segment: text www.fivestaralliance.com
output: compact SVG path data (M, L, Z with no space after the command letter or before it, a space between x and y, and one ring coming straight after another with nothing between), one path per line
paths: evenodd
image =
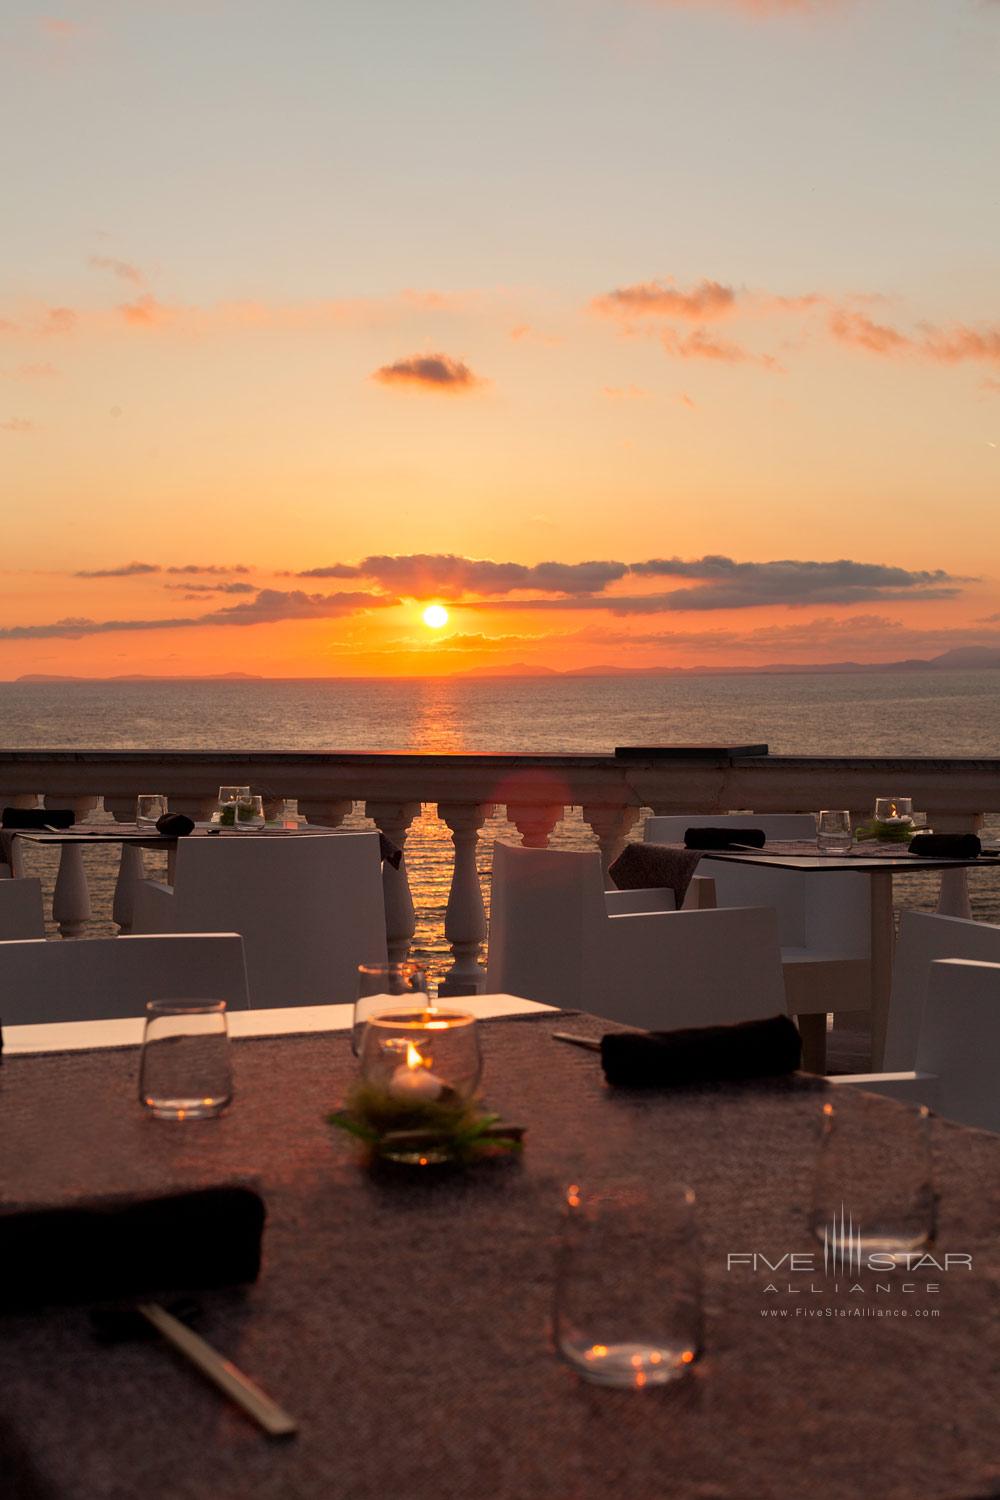
M939 1318L941 1309L888 1308L868 1306L846 1308L838 1307L810 1308L764 1308L759 1312L762 1318L920 1318Z

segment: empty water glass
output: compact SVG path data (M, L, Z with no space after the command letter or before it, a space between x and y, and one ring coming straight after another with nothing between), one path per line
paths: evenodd
M252 831L265 826L265 818L262 795L248 795L237 800L235 807L235 826L244 831Z
M155 830L158 819L168 811L168 801L166 796L159 794L142 794L137 797L136 808L136 825L141 830Z
M851 816L849 810L820 810L817 820L817 847L819 852L825 854L841 854L850 852L853 841L852 837Z
M218 821L223 826L234 826L236 821L236 807L242 801L248 800L250 796L250 786L231 786L220 786L218 796Z
M823 1104L810 1229L824 1247L824 1268L828 1273L857 1274L867 1269L883 1269L932 1244L935 1233L936 1203L932 1172L929 1110L925 1107L900 1109L873 1095L846 1089L843 1101ZM886 1263L869 1268L866 1257L876 1254Z
M384 1011L399 1009L400 998L416 996L421 997L423 1005L427 1006L428 985L426 971L419 963L407 961L396 963L359 965L357 993L354 1009L351 1041L354 1054L359 1055L365 1026L371 1017Z
M673 1382L691 1369L703 1347L702 1266L694 1215L695 1195L687 1186L619 1180L572 1183L567 1190L557 1263L553 1328L557 1353L590 1382L611 1386L640 1388Z
M155 1117L179 1121L217 1117L234 1097L225 1001L160 1000L148 1002L140 1063L139 1100Z

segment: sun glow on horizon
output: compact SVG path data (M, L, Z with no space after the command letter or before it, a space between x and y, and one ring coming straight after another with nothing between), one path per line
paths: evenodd
M424 624L433 629L442 629L448 622L449 617L447 609L439 604L431 604L424 609L422 616Z

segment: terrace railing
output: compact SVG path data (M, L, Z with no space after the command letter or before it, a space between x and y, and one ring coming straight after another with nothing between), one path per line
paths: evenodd
M309 824L338 828L359 803L382 832L404 849L408 831L424 804L433 804L451 834L454 856L444 927L452 962L440 992L454 995L472 992L481 985L486 918L476 859L479 834L488 817L501 805L527 846L544 847L567 807L580 808L608 866L643 813L814 811L821 807L850 808L859 822L869 816L877 795L909 795L936 830L978 830L987 815L1000 813L1000 759L880 757L707 756L665 759L655 756L344 753L15 750L0 752L0 804L73 808L81 820L101 805L117 821L132 822L137 794L153 790L167 794L172 809L203 820L212 813L220 784L249 784L262 794L271 817L291 798ZM90 900L80 848L65 845L55 889L52 915L64 937L80 936L90 918ZM383 876L390 955L405 957L415 930L415 911L404 859L398 872L386 865ZM116 891L114 917L121 931L129 930L131 885L141 872L141 854L125 848ZM957 915L969 913L965 879L955 874L946 893L946 909Z

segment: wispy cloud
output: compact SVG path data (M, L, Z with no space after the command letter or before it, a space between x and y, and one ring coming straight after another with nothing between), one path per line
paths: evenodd
M249 595L258 593L258 586L241 580L231 582L205 583L188 582L184 583L166 583L161 586L166 590L182 592L186 599L196 599L214 594L237 595Z
M29 419L17 417L0 420L0 431L16 434L26 434L34 430L34 423Z
M602 387L602 395L613 400L623 400L640 399L648 397L650 393L647 389L634 385L628 385L623 387L608 386Z
M721 10L743 15L751 19L773 19L785 17L816 17L834 12L842 7L844 0L646 0L647 5L659 9Z
M882 356L904 356L920 358L951 365L968 361L1000 364L1000 325L985 325L977 327L957 323L943 328L924 322L918 325L912 334L891 325L875 322L866 315L856 311L837 309L831 313L829 321L830 331L839 342Z
M77 23L67 19L51 17L41 17L39 23L40 28L46 35L56 38L66 39L78 35L81 29Z
M366 593L347 593L330 595L308 594L301 591L262 590L256 599L194 616L130 620L94 620L87 617L69 617L50 623L0 627L0 639L13 640L58 638L73 639L96 635L169 630L185 628L221 626L247 626L293 620L325 619L359 614L396 605L399 601L385 596Z
M342 564L308 570L297 575L304 578L357 576L375 580L383 586L411 597L422 597L444 591L454 595L470 592L494 596L517 591L536 591L572 595L601 589L625 575L628 566L617 561L589 561L578 563L547 561L532 565L462 557L452 554L371 555L352 568Z
M592 307L597 313L617 317L659 317L680 318L695 321L708 321L731 315L736 306L737 294L733 288L705 278L686 291L678 287L671 277L616 289L593 300Z
M160 565L137 561L133 561L129 563L107 568L88 570L78 570L72 575L77 578L86 579L124 578L160 573L161 569Z
M0 378L15 381L28 381L55 377L60 373L55 366L46 362L37 363L23 363L12 370L0 372Z
M450 393L469 392L483 386L486 382L474 373L467 364L442 353L428 353L404 358L375 370L371 378L381 384L391 387L403 387Z

